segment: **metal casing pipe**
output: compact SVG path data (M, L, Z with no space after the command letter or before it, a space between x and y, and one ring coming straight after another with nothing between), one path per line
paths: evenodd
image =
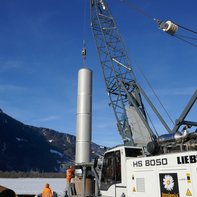
M91 69L83 68L79 70L78 75L78 86L77 107L77 113L76 134L76 152L75 161L77 164L82 163L86 163L90 162L91 142L92 122L92 73Z

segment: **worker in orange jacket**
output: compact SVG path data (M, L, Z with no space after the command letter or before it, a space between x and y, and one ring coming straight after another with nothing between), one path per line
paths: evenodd
M52 190L50 188L48 182L45 186L44 190L42 192L42 197L53 197Z
M71 182L71 180L74 176L74 168L75 167L71 166L66 170L66 195L70 195L69 196L73 194L73 190Z
M66 179L67 183L70 183L72 178L74 177L74 167L70 166L66 171Z

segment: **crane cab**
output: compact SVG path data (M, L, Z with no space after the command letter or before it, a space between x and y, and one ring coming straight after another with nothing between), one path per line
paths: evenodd
M127 182L126 184L127 178L127 174L126 164L127 160L131 158L135 158L143 155L143 149L140 147L120 146L110 150L105 153L104 157L102 170L100 182L100 190L102 195L105 196L122 196L124 193L126 196Z
M113 197L146 197L150 196L155 197L164 197L197 196L197 190L196 186L197 176L197 150L190 151L176 152L164 154L153 156L145 156L143 153L143 149L139 147L133 147L121 146L112 149L106 152L104 156L103 166L102 171L100 183L100 191L102 196Z

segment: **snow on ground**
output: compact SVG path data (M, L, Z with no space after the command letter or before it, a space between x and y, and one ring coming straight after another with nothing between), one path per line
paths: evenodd
M63 154L55 150L51 149L50 148L50 152L56 154L57 154L61 157L63 157Z
M57 193L58 195L58 197L63 197L66 185L66 180L63 178L0 178L0 185L8 188L13 190L17 194L40 194L44 188L45 184L48 183L50 184L51 189Z
M26 139L24 139L16 137L16 139L18 142L22 142L20 141L24 142L28 142L28 140Z

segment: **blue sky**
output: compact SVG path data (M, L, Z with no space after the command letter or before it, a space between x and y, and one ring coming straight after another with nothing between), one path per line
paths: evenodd
M4 1L0 0L0 107L6 113L23 122L34 126L51 128L61 132L65 132L76 135L76 119L77 81L77 72L83 65L81 56L81 52L85 29L87 48L87 64L89 68L93 70L94 79L93 88L93 141L99 144L110 146L122 143L121 139L116 128L116 122L112 109L108 106L109 101L105 89L104 83L92 34L90 29L89 10L89 0L73 0L8 0ZM155 101L152 94L143 80L138 69L140 67L153 86L174 121L178 117L187 103L197 86L197 48L192 46L162 32L153 21L130 8L118 0L108 1L108 2L118 26L123 39L134 70L137 78L148 94L151 99ZM134 2L142 9L159 19L164 20L172 20L184 26L188 27L197 31L196 13L197 3L195 0L170 1L146 0L131 0L128 2ZM195 106L190 115L191 120L196 121L197 106ZM165 132L156 119L152 119L159 130L159 134ZM86 14L87 20L84 27L84 5L87 4ZM180 30L180 34L191 36L186 32Z

